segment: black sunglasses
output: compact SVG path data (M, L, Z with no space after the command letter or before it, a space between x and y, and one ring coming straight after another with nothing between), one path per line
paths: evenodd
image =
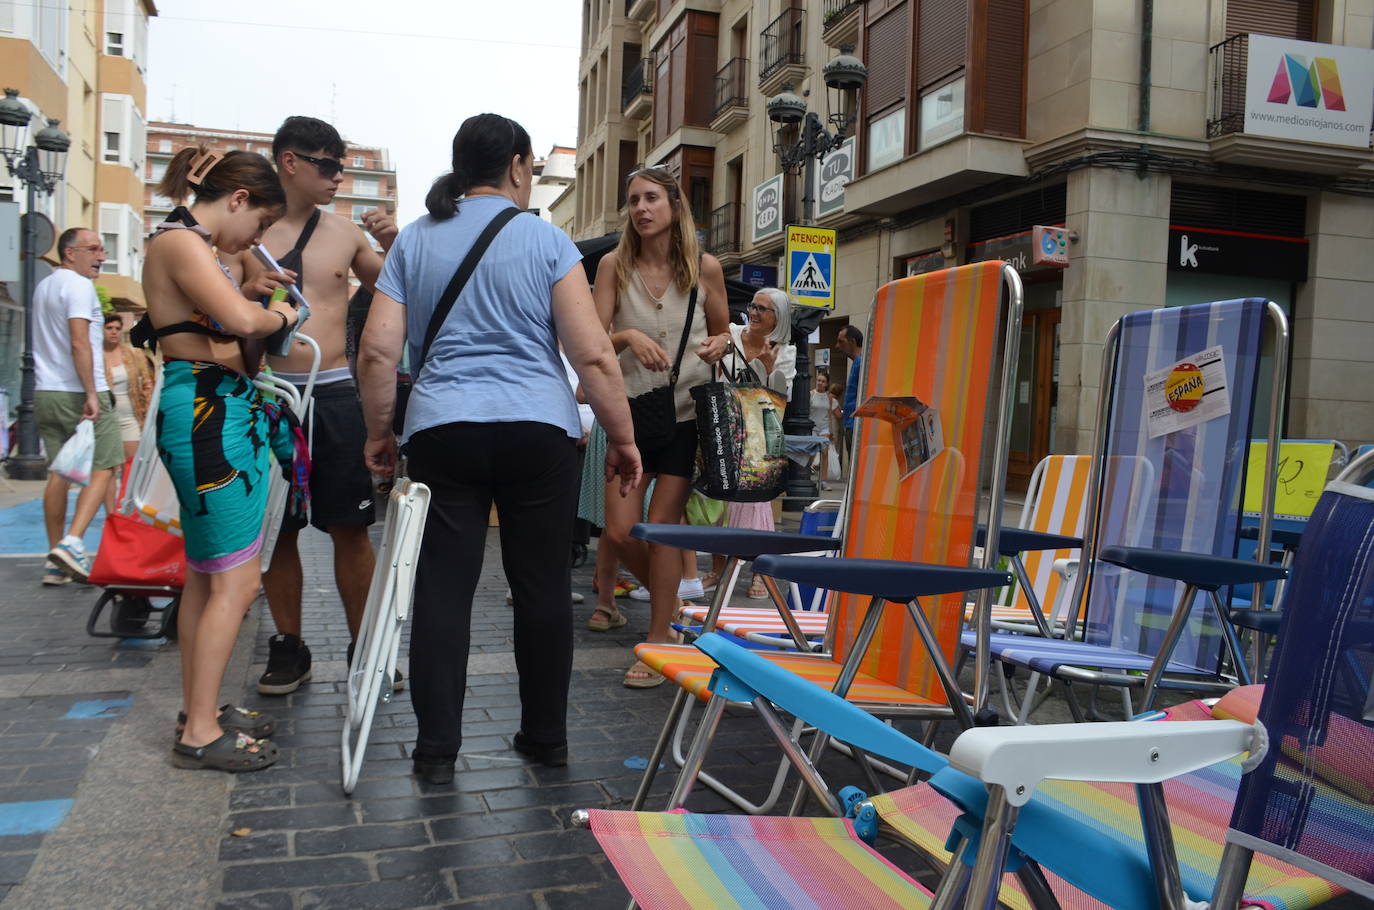
M293 154L298 158L306 161L316 166L321 176L328 180L344 172L345 166L339 159L314 157L292 150Z

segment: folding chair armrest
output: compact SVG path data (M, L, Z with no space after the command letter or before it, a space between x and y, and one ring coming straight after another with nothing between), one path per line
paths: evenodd
M950 766L992 784L1003 786L1012 805L1024 805L1042 780L1105 781L1132 783L1155 783L1214 764L1251 750L1263 749L1263 734L1250 725L1234 721L1206 721L1173 724L1131 721L1107 723L976 728L963 732L950 751Z
M1003 571L921 564L890 560L763 555L754 560L754 570L777 578L850 593L881 597L904 604L917 597L970 591L1010 584L1011 574Z
M1004 526L999 529L998 542L999 555L1012 556L1025 552L1064 549L1082 549L1083 543L1081 538ZM979 525L976 534L976 544L981 547L985 545L986 535L986 525Z
M1080 568L1081 559L1075 558L1055 559L1052 564L1052 570L1061 577L1065 581L1073 579L1077 574Z
M1104 561L1117 566L1150 575L1180 581L1203 590L1214 591L1223 586L1249 584L1285 579L1288 575L1288 569L1281 566L1259 564L1254 561L1174 551L1164 551L1130 547L1110 546L1102 549L1098 556Z
M692 643L720 666L710 683L712 693L735 701L750 702L757 694L786 711L834 737L874 754L934 773L948 765L944 758L837 695L774 664L712 632L702 636Z
M634 538L678 548L751 560L761 554L811 552L838 549L840 541L832 537L740 528L722 528L669 524L637 523L629 533Z

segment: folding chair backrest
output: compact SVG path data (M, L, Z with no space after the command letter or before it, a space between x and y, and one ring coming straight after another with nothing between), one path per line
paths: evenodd
M1365 456L1327 487L1310 519L1284 595L1284 618L1258 718L1268 733L1268 752L1257 767L1242 777L1227 841L1303 867L1355 892L1374 899L1374 765L1368 758L1374 747L1374 698L1371 694L1371 675L1374 671L1374 492L1363 486L1374 472L1374 456Z
M1265 324L1273 315L1266 300L1247 299L1136 312L1121 318L1105 353L1113 376L1107 390L1105 434L1099 426L1101 454L1097 519L1091 553L1111 544L1236 557L1249 441L1259 428L1253 426L1257 402L1272 395L1272 387L1258 388ZM1087 642L1154 655L1183 585L1097 564L1086 574ZM1195 623L1186 631L1173 658L1209 674L1217 670L1221 638L1214 626Z
M1049 455L1036 466L1027 490L1027 499L1019 528L1051 534L1081 537L1084 531L1092 456ZM1079 557L1079 550L1062 549L1025 552L1022 561L1041 607L1046 613L1050 612L1059 597L1063 578L1052 569L1055 560ZM1031 609L1031 605L1020 585L1015 585L1010 606L1025 610Z
M1001 340L1006 329L1003 262L991 261L903 279L884 285L876 295L865 347L849 496L844 517L844 556L963 566L970 564L984 470L991 470L998 429L993 410ZM943 701L943 692L906 611L888 608L861 670L889 683ZM852 647L869 600L864 596L833 594L832 648L836 660L843 661ZM964 598L957 594L922 600L945 655L953 656L964 609Z

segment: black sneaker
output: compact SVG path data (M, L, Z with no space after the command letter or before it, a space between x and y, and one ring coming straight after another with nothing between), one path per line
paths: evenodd
M568 762L568 750L566 742L558 743L537 743L528 739L522 731L518 731L513 738L513 748L518 752L537 761L542 764L549 767L565 767Z
M269 639L269 656L266 670L257 683L257 692L266 695L284 695L296 691L301 684L311 679L311 655L309 649L296 635L278 634Z
M404 691L404 677L400 670L398 669L394 671L393 682L393 692ZM346 653L346 662L351 671L355 649L356 641L350 641Z

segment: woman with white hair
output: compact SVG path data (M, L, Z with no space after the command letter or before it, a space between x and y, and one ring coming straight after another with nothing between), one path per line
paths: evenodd
M748 307L746 324L730 324L732 347L721 362L733 373L746 372L740 368L747 366L759 382L790 399L796 370L796 347L791 342L792 327L789 297L781 289L769 287L758 290ZM772 503L732 503L728 505L726 524L730 527L774 531ZM723 559L717 557L713 570L703 581L703 590L712 590L719 582ZM754 576L747 596L751 599L766 599L768 595L761 578Z

